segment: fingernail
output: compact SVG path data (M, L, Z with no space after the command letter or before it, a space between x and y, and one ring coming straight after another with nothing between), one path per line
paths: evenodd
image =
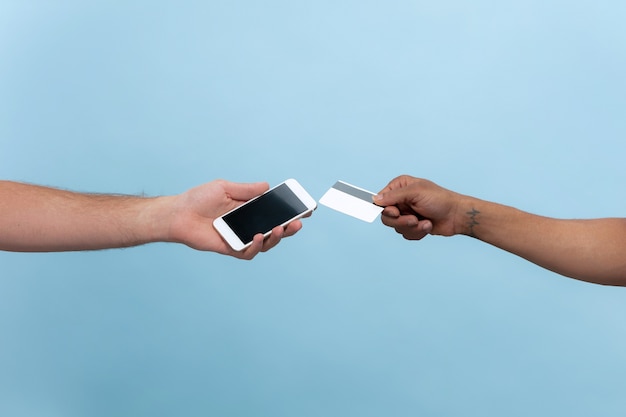
M380 194L376 194L378 195L374 195L373 198L374 201L378 201L382 200L383 196Z

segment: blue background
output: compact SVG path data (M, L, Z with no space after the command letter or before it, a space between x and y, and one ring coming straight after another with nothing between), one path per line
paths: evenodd
M294 176L318 199L338 178L377 192L399 173L425 177L456 191L554 217L625 216L626 3L617 0L537 1L324 1L5 1L0 2L0 177L90 192L174 194L218 177L241 182L266 180L272 185ZM321 206L298 234L250 263L170 244L83 253L33 254L0 253L0 414L15 416L555 416L623 416L626 409L626 306L624 289L597 286L564 278L468 237L428 237L420 242L407 242L379 222L366 224Z

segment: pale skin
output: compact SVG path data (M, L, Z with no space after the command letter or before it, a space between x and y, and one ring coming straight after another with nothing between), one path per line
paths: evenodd
M445 236L468 235L524 258L542 267L571 278L604 285L626 286L626 218L571 219L557 219L531 214L515 208L450 191L428 180L403 175L393 180L373 198L375 203L385 207L381 217L384 224L392 228L409 240L420 240L429 234Z
M251 246L241 251L234 251L215 230L212 223L215 218L268 190L269 186L266 182L252 183L235 183L223 180L216 180L191 189L181 194L169 196L149 197L80 193L41 186L8 181L0 181L0 250L24 252L46 252L92 250L129 247L155 242L168 242L184 244L194 249L213 252L248 260L276 246L283 237L291 236L302 228L301 220L293 221L285 227L276 227L266 239L261 233L256 235Z

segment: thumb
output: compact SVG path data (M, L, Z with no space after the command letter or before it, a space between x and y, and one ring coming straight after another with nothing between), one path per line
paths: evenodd
M224 182L224 190L228 196L234 200L245 201L249 200L261 194L269 189L269 185L265 182L249 183L244 183Z
M388 190L383 190L373 197L374 204L385 207L390 206L396 205L402 202L406 201L406 199L410 197L406 190L407 189L400 189L392 190L386 189Z

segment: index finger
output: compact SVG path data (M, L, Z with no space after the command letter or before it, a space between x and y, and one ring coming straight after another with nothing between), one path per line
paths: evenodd
M264 238L263 234L259 233L253 237L252 244L241 252L237 252L236 257L241 259L250 260L254 258L258 253L262 251L264 242Z

